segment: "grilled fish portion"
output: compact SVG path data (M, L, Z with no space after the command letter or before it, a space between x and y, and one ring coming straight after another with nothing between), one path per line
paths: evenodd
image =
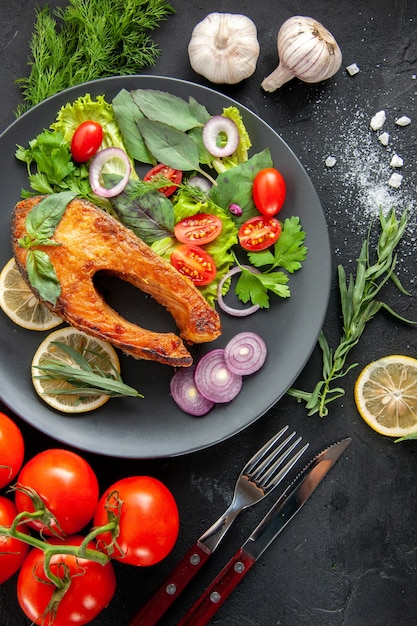
M89 202L76 198L68 206L53 236L58 246L38 247L48 254L61 286L61 294L55 306L45 302L50 309L71 325L91 335L109 342L134 358L158 361L172 366L190 366L193 359L179 336L172 332L160 333L141 328L123 318L107 304L94 285L93 278L98 271L105 271L131 284L150 295L168 310L174 319L182 338L188 343L200 343L213 341L222 333L218 313L210 306L189 279L183 276L157 254L130 230L106 213ZM27 251L18 245L18 240L26 234L26 216L43 197L39 196L21 201L15 207L12 220L12 243L15 259L23 276L28 280L25 263Z

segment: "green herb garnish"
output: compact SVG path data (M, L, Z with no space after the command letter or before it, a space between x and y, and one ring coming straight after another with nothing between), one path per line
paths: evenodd
M287 393L305 403L310 415L318 413L322 418L328 414L328 403L344 395L343 387L333 386L334 382L347 374L357 363L346 365L346 361L350 352L359 341L367 323L382 309L386 311L402 322L409 324L417 324L417 322L409 320L396 313L385 303L377 299L382 288L391 279L402 294L410 295L402 286L395 272L397 257L394 252L406 228L408 221L408 215L405 211L398 220L392 208L386 217L380 212L381 231L376 248L376 261L372 262L370 256L370 243L371 227L362 246L356 269L356 278L350 276L348 280L342 264L338 266L338 273L343 329L339 344L335 350L331 349L323 331L319 335L318 342L322 351L323 361L322 373L323 379L318 382L312 392L307 392L293 388L289 389Z
M30 44L31 52L29 77L18 80L21 86L24 102L17 112L19 114L50 96L67 88L102 77L122 75L137 74L146 67L153 65L160 51L150 36L150 31L158 27L163 19L175 12L172 6L164 0L70 0L65 8L57 7L52 11L47 7L37 10L35 25Z

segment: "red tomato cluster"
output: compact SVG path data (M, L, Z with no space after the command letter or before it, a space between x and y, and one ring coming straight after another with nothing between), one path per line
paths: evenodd
M173 495L163 483L149 476L135 476L122 479L112 485L100 496L97 478L91 466L79 454L63 449L49 449L38 454L24 463L24 442L20 430L8 416L0 412L0 486L5 487L17 478L10 491L14 493L14 500L0 494L0 528L9 529L14 521L23 518L13 536L0 535L0 584L17 572L17 599L24 613L35 624L41 624L45 611L57 597L57 587L49 582L46 575L44 549L29 546L24 540L23 534L29 535L29 527L34 528L39 534L35 542L43 541L46 548L68 546L73 548L54 552L49 565L49 574L65 581L69 575L69 587L65 593L58 593L60 599L53 622L54 626L81 626L90 622L107 606L115 593L116 581L112 559L138 566L152 565L164 559L173 548L179 534L179 512ZM86 528L90 524L107 527L93 540ZM94 553L76 555L76 549L81 545ZM108 529L108 522L117 519L113 535Z

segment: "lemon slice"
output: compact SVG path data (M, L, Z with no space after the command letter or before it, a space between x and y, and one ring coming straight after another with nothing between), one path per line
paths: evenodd
M48 308L38 300L22 277L15 262L14 258L11 258L4 267L0 274L0 306L5 313L13 322L22 327L29 330L36 330L41 331L50 330L62 324L62 319L50 312Z
M354 393L355 401L360 414L370 427L380 434L395 437L400 437L417 432L417 360L408 356L396 355L391 355L370 363L361 372L355 384Z
M36 366L41 366L52 359L77 368L77 363L58 346L54 345L53 342L58 342L69 346L85 357L92 367L109 374L113 372L112 367L120 373L120 363L116 352L110 344L94 338L72 327L66 327L55 331L47 336L36 351L32 361L32 380L35 390L47 404L62 412L69 413L84 413L95 409L103 405L109 398L108 394L96 395L74 395L62 393L63 391L76 388L65 380L50 380L42 378L42 371ZM57 389L62 391L58 394L50 392Z

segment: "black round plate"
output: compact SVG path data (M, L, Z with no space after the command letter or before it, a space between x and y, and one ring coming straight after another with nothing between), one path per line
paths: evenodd
M112 399L95 412L74 416L59 414L43 403L32 387L30 365L34 352L47 333L27 331L18 327L1 312L0 339L0 392L3 402L30 424L59 441L80 449L111 456L133 458L151 458L175 456L203 449L239 432L265 413L289 388L303 368L313 350L326 313L331 282L331 258L327 227L320 202L309 178L297 158L281 138L257 116L235 101L211 89L182 80L151 76L131 76L102 79L61 92L32 109L10 126L0 137L0 186L3 198L0 218L1 268L12 255L10 239L10 216L12 208L20 199L21 189L28 186L25 166L14 158L16 144L24 146L40 132L54 121L60 107L87 93L94 97L103 93L109 102L122 89L159 89L187 99L191 96L204 105L213 114L220 113L224 107L233 105L239 107L253 144L251 154L270 148L274 164L282 173L287 183L287 199L279 218L299 216L307 237L308 255L302 269L290 277L291 298L284 300L272 297L270 308L243 319L222 315L222 336L213 343L191 349L196 358L210 349L224 346L233 334L246 330L257 332L265 339L268 347L268 359L261 371L245 379L241 393L230 404L218 405L202 419L188 416L179 409L170 397L169 384L173 370L158 363L139 361L121 354L122 378L143 393L144 399ZM102 286L110 304L131 321L156 331L176 330L170 316L150 298L124 284L105 282Z

